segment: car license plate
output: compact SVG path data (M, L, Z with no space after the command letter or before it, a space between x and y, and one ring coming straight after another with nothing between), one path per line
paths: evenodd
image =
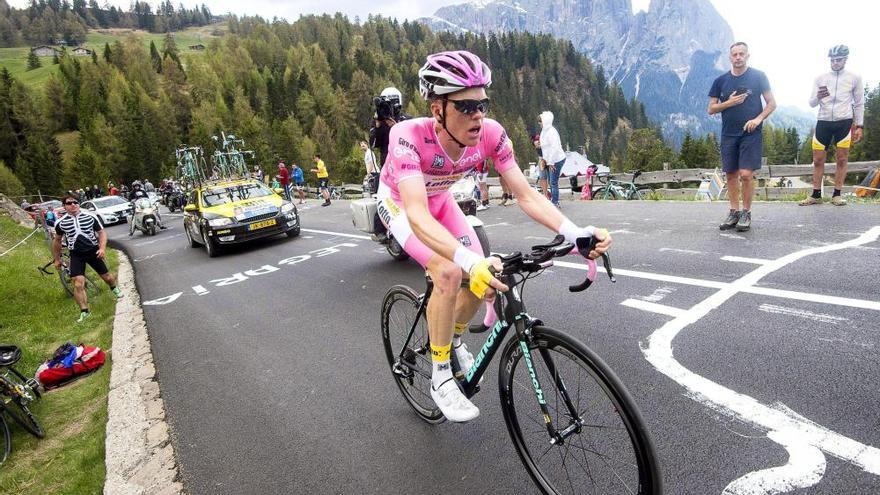
M272 226L276 224L276 219L271 219L264 221L258 222L248 225L248 230L251 231L267 227Z

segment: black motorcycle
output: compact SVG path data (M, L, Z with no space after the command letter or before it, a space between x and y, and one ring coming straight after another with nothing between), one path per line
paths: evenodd
M170 212L174 212L176 210L180 210L182 211L185 204L184 194L182 190L178 188L174 188L174 189L165 193L164 198L164 203Z

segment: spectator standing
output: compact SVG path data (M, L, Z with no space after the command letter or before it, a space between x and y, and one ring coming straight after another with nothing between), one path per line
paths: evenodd
M86 200L90 200L94 197L91 189L89 185L86 185L84 191L85 198Z
M66 213L55 224L56 235L53 242L54 264L57 270L61 270L61 263L62 235L70 253L70 275L74 282L74 297L80 308L80 314L76 322L81 323L90 317L84 276L86 264L91 266L108 285L113 293L118 298L123 297L123 293L116 285L116 279L109 271L104 261L107 241L106 233L95 215L80 210L78 198L71 194L66 194L62 201Z
M846 175L850 145L859 141L862 137L864 119L864 86L861 76L844 69L850 52L846 45L837 45L830 49L828 55L830 61L831 71L818 76L814 82L809 102L811 107L819 106L818 118L812 143L813 157L813 194L799 204L803 206L821 203L821 189L828 149L833 143L836 148L836 163L835 182L831 202L834 206L844 206L846 202L841 193Z
M483 160L477 164L476 171L476 175L480 196L480 205L476 206L478 211L482 211L489 208L488 171L489 167L487 161Z
M276 176L281 188L284 190L284 195L287 200L292 200L290 189L290 179L289 172L286 167L283 161L278 162L278 172Z
M549 172L546 160L543 159L542 150L540 139L540 133L534 135L532 138L533 144L536 150L538 157L538 182L539 188L544 196L550 199L551 197L548 184L548 180Z
M365 181L369 186L369 194L375 194L378 190L378 186L381 167L377 163L375 154L365 141L361 141L359 145L364 154L364 160L366 171Z
M715 79L710 89L708 113L712 115L720 112L722 116L722 133L720 145L722 167L726 177L729 194L730 210L727 217L719 227L722 231L734 228L740 232L749 230L751 223L751 206L754 187L753 173L760 169L763 151L762 134L762 123L777 107L767 78L764 73L748 66L749 54L747 43L736 42L728 49L732 69ZM742 197L742 210L740 210L740 197ZM762 96L767 106L762 105Z
M292 180L295 188L299 197L299 204L305 204L305 195L304 188L305 184L303 171L296 163L292 163Z
M252 177L256 179L259 182L263 183L264 181L264 174L262 170L258 165L254 165L254 168L252 173Z
M150 179L145 179L143 185L145 191L148 192L155 192L155 186L148 180Z
M320 205L323 207L331 205L328 187L329 185L329 174L325 164L318 153L313 156L316 167L310 171L316 173L319 183L319 188L325 201Z
M97 184L96 183L93 187L92 191L93 191L94 198L102 197L104 194Z
M558 183L560 174L565 161L565 154L561 144L561 140L557 129L553 126L554 116L552 112L548 111L543 111L538 118L541 125L540 141L541 145L542 156L548 165L549 183L551 195L550 200L555 206L559 207L559 187Z
M111 183L110 183L108 191L109 195L114 196L118 195L119 192L115 185L114 185Z
M28 208L30 205L30 203L25 199L23 199L20 206L23 210Z

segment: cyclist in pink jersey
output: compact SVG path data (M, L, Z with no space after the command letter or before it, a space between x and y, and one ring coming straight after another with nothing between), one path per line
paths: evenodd
M600 241L589 257L596 258L610 247L611 238L605 230L592 227L578 227L564 216L542 195L530 187L516 163L511 143L503 127L496 121L485 118L489 102L485 90L491 83L491 70L475 55L464 50L431 54L419 72L420 93L430 103L431 117L414 119L399 123L390 130L388 158L382 171L378 196L380 217L407 253L426 268L434 283L434 290L428 304L427 317L433 364L431 396L448 420L462 422L477 418L479 411L458 388L450 367L450 354L454 351L463 369L468 369L475 360L460 338L483 298L492 299L496 290L507 291L507 287L492 275L503 268L498 257L484 258L478 239L447 189L489 157L519 201L519 205L531 218L572 242L579 238L594 236ZM469 279L469 290L461 289L461 280Z

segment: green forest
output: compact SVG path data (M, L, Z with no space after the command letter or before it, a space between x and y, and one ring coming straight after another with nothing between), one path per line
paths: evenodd
M171 176L174 167L174 148L180 144L202 145L210 154L213 136L224 130L244 138L264 168L281 159L306 165L315 152L323 155L334 181L359 182L362 176L362 158L356 142L366 137L373 111L371 99L387 86L397 86L404 96L404 112L414 116L425 115L428 107L417 94L417 70L430 52L463 48L479 54L493 68L492 117L504 124L512 139L520 164L536 159L528 135L537 131L537 115L544 110L554 111L563 140L573 148L584 145L594 161L624 156L631 131L650 126L640 103L627 100L618 86L609 85L603 73L566 42L527 33L485 36L433 33L424 25L372 17L360 24L339 15L304 17L293 23L249 18L229 18L227 35L213 39L199 57L182 57L172 34L159 46L146 47L134 37L107 44L90 57L57 56L59 70L40 87L31 89L0 71L0 159L28 192L52 193L87 184ZM56 136L73 134L78 137L64 160Z

